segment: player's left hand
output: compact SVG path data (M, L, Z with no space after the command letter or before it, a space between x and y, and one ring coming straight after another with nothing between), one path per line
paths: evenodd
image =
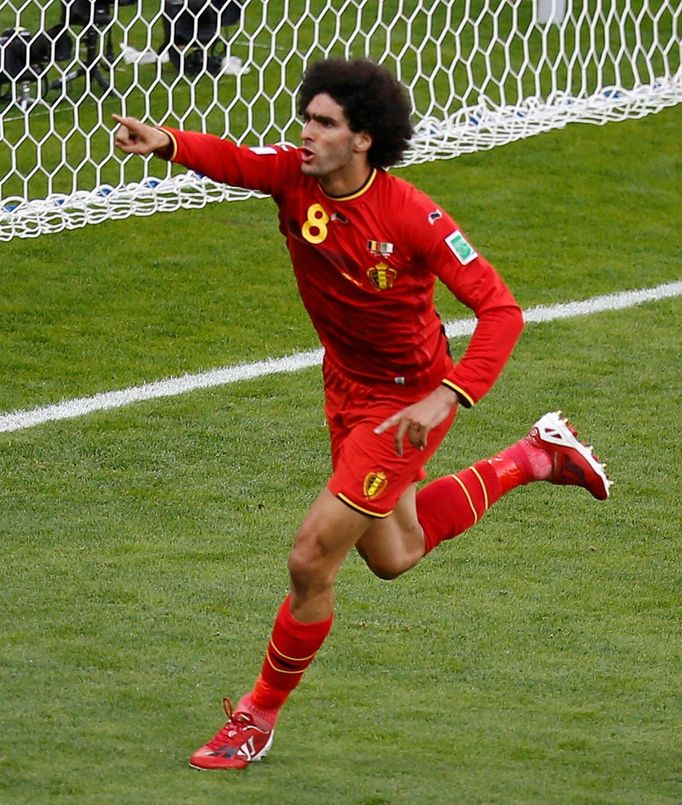
M380 434L396 426L395 439L396 453L402 457L404 449L404 440L406 436L411 445L418 449L423 450L428 442L428 435L431 430L445 420L452 410L453 406L457 406L458 402L456 394L445 386L440 386L423 399L399 411L385 420L373 430L376 434Z

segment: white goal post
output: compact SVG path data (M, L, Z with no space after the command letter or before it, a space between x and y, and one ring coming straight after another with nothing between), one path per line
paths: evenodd
M134 115L148 121L211 132L250 145L299 140L296 95L302 72L311 61L330 56L368 57L392 70L408 89L413 104L416 133L405 164L452 157L514 141L576 121L598 124L651 114L682 100L681 41L682 0L0 0L0 240L38 235L113 219L204 205L211 201L244 198L247 194L153 159L126 158L114 150L112 112Z

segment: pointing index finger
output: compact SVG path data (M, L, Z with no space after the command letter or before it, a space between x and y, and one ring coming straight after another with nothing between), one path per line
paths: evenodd
M374 433L378 435L383 433L390 428L394 426L398 423L399 419L399 414L395 414L385 420L379 425L374 429Z

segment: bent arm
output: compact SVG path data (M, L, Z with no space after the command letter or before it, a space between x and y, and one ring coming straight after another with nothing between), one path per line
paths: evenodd
M473 262L460 270L452 263L446 264L439 272L440 278L457 298L475 313L477 320L476 328L462 356L450 374L443 379L443 383L457 393L461 403L466 407L470 407L480 400L493 386L511 355L524 326L522 311L511 293L495 269L480 255Z

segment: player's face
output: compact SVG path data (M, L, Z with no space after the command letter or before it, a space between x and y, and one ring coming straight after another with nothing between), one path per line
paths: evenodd
M357 154L361 154L364 160L366 150L364 143L368 135L351 131L343 107L326 93L322 93L313 97L305 111L305 121L302 132L303 150L303 158L301 170L305 174L325 179L342 172L353 164Z

